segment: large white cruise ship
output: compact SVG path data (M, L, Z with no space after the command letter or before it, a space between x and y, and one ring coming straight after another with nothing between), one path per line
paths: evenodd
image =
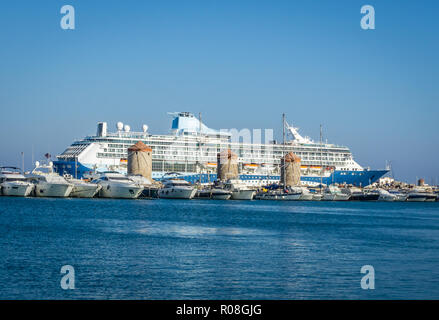
M237 154L240 178L249 184L262 185L279 182L280 176L280 160L285 153L292 151L302 159L301 165L302 183L311 185L316 184L350 184L358 186L365 186L376 181L388 171L386 170L371 170L363 168L354 160L348 147L331 144L314 142L310 138L301 136L296 128L286 124L291 139L284 144L279 144L274 141L267 143L253 143L234 138L230 132L220 131L209 128L189 112L170 113L173 117L170 135L159 135L149 134L147 125L143 125L141 132L132 132L129 126L118 123L116 132L109 132L106 121L98 123L97 134L75 142L60 155L54 163L55 170L61 174L66 173L79 177L95 172L108 171L127 172L127 149L136 142L141 141L152 148L153 171L152 176L156 181L173 174L192 182L208 183L216 180L216 169L217 153L229 149Z

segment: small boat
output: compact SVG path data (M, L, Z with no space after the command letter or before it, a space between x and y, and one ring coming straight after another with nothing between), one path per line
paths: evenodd
M40 197L68 197L71 193L74 187L73 183L70 183L63 177L54 172L52 162L46 165L41 165L37 160L35 169L30 174L26 176L28 180L35 184L35 196Z
M92 183L88 182L78 179L73 178L71 175L65 173L64 177L68 183L74 184L73 185L73 189L70 195L70 197L81 198L92 198L96 195L97 195L100 190L102 186L96 183Z
M323 191L323 195L322 200L325 201L346 201L350 199L351 195L346 193L343 193L340 188L334 185L330 185Z
M239 180L228 180L224 185L224 189L231 191L231 199L234 200L252 200L257 192L254 189L250 188L244 184Z
M25 176L20 173L20 169L15 167L0 167L0 194L3 194L5 196L15 196L26 197L30 195L34 189L35 185L27 181Z
M126 176L118 172L109 171L107 172L103 172L98 179L94 180L93 182L100 185L102 187L99 193L99 197L106 198L133 199L138 198L143 191L144 187L140 185L135 183L130 179Z
M183 179L170 179L162 181L163 187L159 190L158 195L160 198L175 199L192 199L195 195L197 191L190 183Z

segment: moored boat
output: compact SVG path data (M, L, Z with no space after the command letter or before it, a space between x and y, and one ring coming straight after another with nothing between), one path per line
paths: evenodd
M35 184L35 196L40 197L61 197L59 198L67 197L70 195L74 187L72 183L67 182L64 178L53 171L53 165L50 161L48 164L40 164L37 160L36 166L29 175L25 176L28 180Z
M185 180L181 179L171 179L162 181L163 187L159 190L158 194L160 198L175 199L192 199L195 195L197 191L190 183Z
M95 183L101 185L101 189L99 192L99 197L106 198L133 199L138 198L143 191L144 187L140 185L135 183L130 179L128 177L117 172L110 172L112 171L102 173L99 178L93 181Z
M252 200L256 194L256 190L253 189L249 187L244 184L239 180L228 180L224 185L224 189L231 191L231 199L234 200Z
M0 194L7 196L17 196L26 197L30 195L34 189L35 185L27 181L25 176L19 172L20 169L13 167L0 167Z
M96 183L93 183L87 182L83 180L73 178L71 175L66 174L64 177L66 181L72 184L73 184L73 189L69 196L71 197L80 198L92 198L96 195L97 195L100 190L102 186Z
M325 201L345 201L349 200L351 196L349 194L345 193L342 192L341 189L334 185L330 185L323 191L323 195L322 200Z

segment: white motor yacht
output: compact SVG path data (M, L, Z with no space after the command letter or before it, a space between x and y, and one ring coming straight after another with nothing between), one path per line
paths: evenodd
M5 196L17 196L26 197L30 195L34 189L35 185L28 181L24 175L20 173L20 169L13 167L0 167L0 187L1 191L0 194L3 194Z
M96 183L93 183L87 182L83 180L73 178L71 175L66 174L64 177L68 182L73 184L73 189L70 195L70 197L82 198L92 198L96 195L97 195L100 190L102 186Z
M251 200L255 197L256 191L243 183L239 180L229 180L224 184L224 188L232 192L231 197L232 200Z
M334 185L330 185L323 191L323 195L322 200L327 201L345 201L349 200L350 196L350 194L344 193L338 187Z
M53 166L52 162L46 165L41 165L37 160L35 169L26 177L35 184L35 196L40 197L68 197L73 189L73 184L66 181L64 178L53 171Z
M181 179L176 178L172 179L162 180L163 186L159 191L157 195L161 198L176 199L192 199L195 195L197 191L188 181Z
M396 195L392 194L386 190L382 189L378 189L379 196L378 201L382 201L393 202L397 200L397 199Z
M99 178L93 181L95 183L101 186L101 188L99 192L99 196L103 198L133 199L137 199L144 189L142 185L137 184L130 179L126 176L118 172L108 171L102 173Z

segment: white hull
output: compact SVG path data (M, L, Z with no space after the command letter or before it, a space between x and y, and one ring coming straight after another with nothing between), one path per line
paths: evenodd
M379 196L378 201L385 202L392 202L396 201L396 196L392 196L380 195L380 198Z
M301 194L299 193L289 193L291 194L285 193L265 193L257 196L257 199L260 200L268 200L287 201L296 201L300 200Z
M231 194L225 194L221 195L213 195L212 194L211 199L216 200L229 200L231 198Z
M335 199L336 195L334 194L323 194L322 201L335 201Z
M211 198L215 200L229 200L231 197L231 193L226 191L220 190L222 189L217 190L213 189L211 194Z
M323 197L323 195L318 193L319 194L313 194L313 199L311 200L316 201L321 201Z
M142 192L144 188L143 187L127 185L109 184L104 184L106 185L102 185L102 187L100 191L99 192L99 196L103 198L107 198L128 199L135 199L139 197L139 196Z
M348 201L350 197L350 195L341 193L340 194L336 194L335 197L334 201Z
M85 185L80 184L82 185L75 185L70 195L71 197L82 198L92 198L100 191L101 187L100 185L94 184L88 184L90 185L84 184Z
M302 193L299 200L304 201L309 201L314 200L314 198L313 194L309 193Z
M412 202L424 202L426 201L426 197L421 197L417 198L407 198L407 200L405 201Z
M11 196L26 197L30 195L34 189L34 185L30 183L16 182L5 182L1 184L1 191L4 196Z
M169 199L192 199L195 195L197 191L196 189L192 188L181 188L176 187L172 188L163 188L159 190L158 194L160 198Z
M401 202L405 202L407 199L407 195L395 195L395 201Z
M256 192L253 190L234 190L236 191L232 191L231 199L234 200L252 200Z
M73 189L73 185L69 184L59 184L53 183L41 182L36 185L35 190L35 195L38 197L68 197L72 191Z

